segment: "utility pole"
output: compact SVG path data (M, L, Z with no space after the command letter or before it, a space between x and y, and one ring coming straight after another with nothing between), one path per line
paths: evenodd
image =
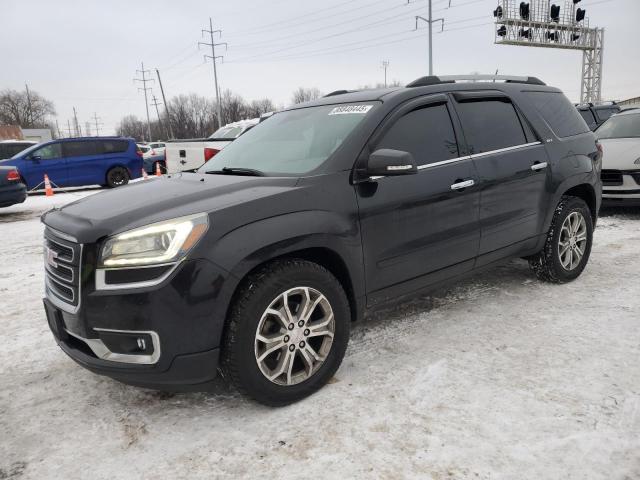
M152 88L145 85L149 82L153 82L155 80L147 78L147 76L150 72L149 70L145 70L143 62L141 62L141 70L136 70L137 73L141 74L142 78L134 78L134 82L137 81L142 82L143 87L138 89L139 91L141 90L144 92L145 102L147 121L147 126L148 140L151 141L151 132L149 110L149 106L147 92L149 90Z
M68 118L67 123L68 127L67 128L67 134L68 134L67 138L70 138L72 135L72 131L70 121Z
M55 121L57 133L58 138L62 138L62 137L58 121L57 117Z
M33 125L33 116L31 102L30 93L29 89L28 84L25 83L25 87L26 91L28 105L27 103L27 113L28 127L32 127Z
M382 63L382 67L384 71L384 87L387 88L387 70L389 66L390 62L387 60L383 60Z
M444 25L444 18L433 19L432 0L428 0L428 19L421 16L415 16L415 30L417 30L419 21L420 19L428 24L429 46L429 76L433 75L433 24L441 21L441 28L443 31ZM451 6L451 0L450 0L447 8ZM412 0L407 0L408 5Z
M171 119L169 111L169 107L166 100L160 75L158 68L156 71L160 88L167 117L167 121L169 134L170 138L174 138L173 132L172 130Z
M158 107L158 105L162 105L162 103L159 103L156 98L155 95L152 95L152 101L153 101L152 105L155 107L158 119L159 124L160 122L161 129L165 130L164 129L164 125L161 118ZM166 135L166 130L165 133Z
M75 107L76 106L73 107L74 121L75 135L76 137L80 137L82 135L81 132L79 122L78 124L77 113Z
M100 135L99 130L99 125L103 125L100 121L99 123L100 118L98 117L97 116L96 112L94 112L94 116L93 117L95 128L96 136L98 136Z
M211 16L208 21L210 25L209 30L203 29L201 34L209 33L211 43L202 42L198 42L198 48L201 45L211 46L211 56L204 54L205 62L208 57L212 60L213 66L215 88L217 108L218 127L222 127L222 122L221 111L220 94L218 86L217 67L217 59L219 58L223 60L224 56L216 56L215 51L215 46L225 46L225 50L228 46L227 43L223 42L216 44L214 41L214 33L218 33L221 38L222 34L221 30L213 30L213 24Z
M87 136L91 136L91 129L90 131L91 125L89 121L86 121L85 124L85 135Z

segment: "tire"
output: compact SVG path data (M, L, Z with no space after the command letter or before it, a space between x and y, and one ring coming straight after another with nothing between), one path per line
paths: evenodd
M223 377L231 382L242 393L265 405L272 406L283 406L305 398L320 389L334 374L342 362L348 342L351 318L349 303L343 288L336 278L325 268L317 264L299 259L289 259L271 262L250 275L241 285L230 310L223 343L221 368ZM285 292L292 318L287 318L283 300ZM281 339L267 343L258 338L258 333L263 340L277 338ZM306 323L300 324L300 319L305 317L305 309L308 319ZM333 337L321 333L332 329ZM314 308L304 309L305 301ZM267 312L269 308L279 315ZM318 356L314 358L310 352L315 352Z
M540 280L553 283L565 283L576 279L582 272L586 266L590 255L593 239L593 223L590 209L581 198L564 195L556 208L543 250L528 258L530 268ZM571 231L576 224L576 234L572 236Z
M110 188L114 188L128 184L130 178L129 173L126 168L117 166L119 167L114 167L109 170L106 175L107 185Z

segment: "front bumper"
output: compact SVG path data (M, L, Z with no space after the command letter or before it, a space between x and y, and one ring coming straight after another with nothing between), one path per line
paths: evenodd
M603 204L606 206L640 206L640 171L624 171L620 176L623 181L616 185L605 185L603 188Z
M8 185L0 187L0 207L5 207L24 202L27 197L27 190L25 185L21 183L17 183L13 185Z
M195 259L182 262L170 275L157 285L147 287L112 290L96 290L94 263L95 253L90 245L83 247L78 306L68 307L48 289L44 304L49 326L60 348L77 363L91 371L129 384L166 390L207 390L211 382L216 376L226 308L231 296L229 292L234 284L225 271L206 259Z

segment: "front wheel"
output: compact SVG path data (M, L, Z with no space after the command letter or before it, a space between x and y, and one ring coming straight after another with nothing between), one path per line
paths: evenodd
M544 247L541 251L528 259L530 267L539 279L554 283L563 283L573 280L579 276L586 266L590 255L593 238L593 223L590 210L586 203L581 199L573 196L563 196L556 209Z
M108 171L106 176L107 184L108 188L113 188L124 185L128 184L129 180L129 174L127 170L123 167L114 167Z
M273 262L250 275L240 288L230 312L223 348L222 375L231 380L239 390L261 403L272 406L281 406L295 402L317 391L332 377L342 361L348 342L351 316L348 300L340 283L330 272L320 265L303 260L293 259Z

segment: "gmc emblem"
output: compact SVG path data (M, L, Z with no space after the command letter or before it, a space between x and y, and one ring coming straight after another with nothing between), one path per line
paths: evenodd
M45 249L44 254L46 264L54 268L58 267L57 259L59 254L55 251L46 246L43 248Z

